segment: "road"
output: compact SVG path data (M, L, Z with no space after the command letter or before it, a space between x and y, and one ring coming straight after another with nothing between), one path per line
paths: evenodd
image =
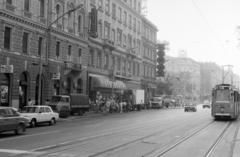
M200 109L196 112L184 112L183 109L166 109L162 110L147 110L124 113L107 114L95 116L83 117L79 117L72 119L59 122L54 126L42 126L35 128L29 128L25 134L20 136L14 136L10 133L0 134L0 157L8 156L29 157L119 157L154 157L158 156L171 157L179 156L188 157L204 157L202 156L221 157L236 156L239 152L240 145L239 141L240 137L239 132L239 122L235 121L231 122L227 121L213 121L209 109Z

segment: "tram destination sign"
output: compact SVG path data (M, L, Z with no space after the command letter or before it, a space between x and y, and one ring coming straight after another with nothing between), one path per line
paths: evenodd
M0 73L13 73L13 65L0 65Z

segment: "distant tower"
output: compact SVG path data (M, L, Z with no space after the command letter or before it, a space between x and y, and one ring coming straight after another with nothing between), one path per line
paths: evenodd
M141 11L142 15L146 17L148 13L147 2L147 0L142 0L142 4L141 9L142 7Z

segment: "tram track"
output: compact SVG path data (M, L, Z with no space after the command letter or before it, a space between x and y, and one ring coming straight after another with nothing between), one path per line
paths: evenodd
M159 134L160 134L176 127L175 125L172 125L164 129L159 130L161 131L154 132L145 136L131 140L127 142L115 145L111 147L109 147L103 150L93 154L89 155L89 157L94 157L101 156L105 154L110 153L114 151L118 150L127 146L138 142L156 135ZM122 130L117 132L111 133L107 133L104 135L97 136L89 138L87 138L84 140L80 140L70 143L67 145L61 145L63 146L67 146L67 148L63 148L59 150L53 151L48 152L44 153L41 155L39 156L44 156L50 154L63 152L67 150L74 148L72 147L77 147L85 142L93 140L95 140L98 138L102 138L102 137L106 138L107 136L111 136L111 135L119 133L123 133L123 131L126 135L129 132L133 131L131 130L142 128L140 129L149 128L149 125L146 126L131 128L127 130ZM159 128L159 126L155 126L150 128L154 130L154 129ZM47 149L43 149L39 150L39 149L36 151L43 151ZM214 122L211 122L206 125L209 125L213 123ZM187 119L186 121L188 121ZM153 125L152 123L151 125ZM75 144L77 145L74 145Z
M151 152L146 153L145 155L142 155L142 157L160 157L166 154L175 148L179 145L186 141L192 137L199 133L210 126L212 124L216 122L214 121L211 122L204 126L196 130L195 130L189 134L185 136L182 136L178 141L174 143L169 145L169 144L165 146L166 147L162 149L164 150L159 151L159 148L151 151Z
M215 141L211 146L204 156L205 157L210 157L216 148L217 146L223 138L224 136L224 135L232 123L233 122L229 122L228 124L221 133Z

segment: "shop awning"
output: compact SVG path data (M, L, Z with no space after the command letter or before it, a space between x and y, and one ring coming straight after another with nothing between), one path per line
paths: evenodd
M92 88L107 88L122 89L126 89L126 85L121 81L118 80L113 82L108 79L109 78L103 77L95 77L91 76L92 78Z

